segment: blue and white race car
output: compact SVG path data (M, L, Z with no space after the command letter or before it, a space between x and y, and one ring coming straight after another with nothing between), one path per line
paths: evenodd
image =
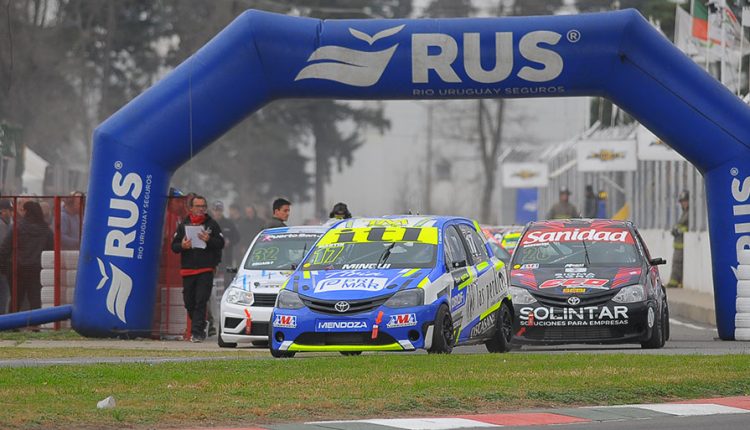
M346 355L359 354L363 351L410 351L422 348L434 353L450 353L455 345L484 343L491 352L509 351L513 322L513 308L506 281L504 264L493 255L476 222L456 217L400 216L396 217L351 219L341 221L324 234L281 290L271 317L271 352L274 357L292 357L299 351L338 351Z
M219 347L235 347L240 344L268 345L268 337L270 316L280 288L300 262L306 253L328 228L324 226L296 226L266 229L260 232L250 245L232 282L225 291L220 304L221 315L218 342Z

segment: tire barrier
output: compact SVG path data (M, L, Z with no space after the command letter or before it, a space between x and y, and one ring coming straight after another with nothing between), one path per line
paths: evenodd
M738 340L750 341L750 250L746 249L742 249L738 251L738 260L739 264L736 268L737 286L736 310L735 321L735 339Z
M248 10L170 74L108 118L95 130L87 203L72 320L73 327L82 335L97 337L149 336L153 318L162 227L170 179L174 171L230 128L275 98L399 99L434 99L573 96L603 96L613 101L702 171L706 184L718 334L721 339L745 338L744 329L735 333L737 282L734 271L740 258L750 265L746 252L750 246L750 108L663 37L649 22L633 9L603 13L559 16L466 19L392 20L318 20Z

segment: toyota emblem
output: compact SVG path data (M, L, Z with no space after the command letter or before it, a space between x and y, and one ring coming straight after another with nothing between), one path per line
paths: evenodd
M573 296L572 296L567 299L568 304L575 306L579 304L580 304L581 301L580 298ZM338 304L337 305L338 307Z
M344 313L348 311L350 307L349 303L345 301L340 301L336 303L334 307L337 312Z

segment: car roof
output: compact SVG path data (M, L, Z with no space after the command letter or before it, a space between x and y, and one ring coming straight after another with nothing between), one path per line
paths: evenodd
M458 220L466 222L470 224L477 225L475 221L464 217L448 216L409 215L390 215L381 217L371 217L353 218L342 220L338 223L333 225L331 229L354 228L360 228L378 226L389 227L387 226L400 227L441 227L450 221Z
M272 235L294 233L308 233L312 234L314 233L323 234L328 230L328 226L297 226L279 227L264 229L261 233Z
M529 228L537 227L560 228L634 228L633 222L625 220L602 219L580 218L576 218L574 219L565 219L551 220L533 221L528 224Z

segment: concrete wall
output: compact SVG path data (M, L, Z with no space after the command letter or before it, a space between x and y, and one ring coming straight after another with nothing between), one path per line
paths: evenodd
M713 289L711 259L708 231L702 232L689 232L685 234L684 268L683 281L685 289L709 294L713 296ZM671 272L673 238L669 231L659 230L639 230L653 258L660 257L667 259L667 264L660 266L660 274L664 283L668 283Z

